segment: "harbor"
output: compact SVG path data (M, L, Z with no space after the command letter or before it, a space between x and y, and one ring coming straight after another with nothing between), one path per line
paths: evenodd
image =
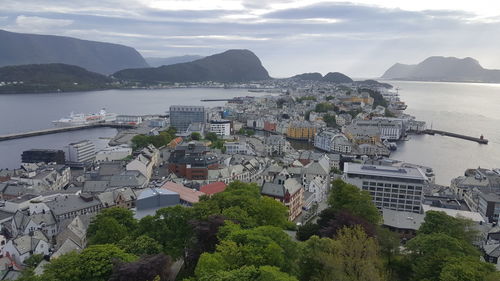
M422 132L425 134L432 135L436 134L440 135L457 138L476 142L480 144L488 144L488 139L485 139L482 135L478 138L470 136L455 133L439 130L428 129Z

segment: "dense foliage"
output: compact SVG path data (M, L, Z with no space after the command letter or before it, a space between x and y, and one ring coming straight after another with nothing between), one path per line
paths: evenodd
M177 206L160 209L155 215L136 220L131 211L117 207L104 210L93 219L88 231L89 247L80 253L69 253L51 261L45 268L43 276L33 276L33 267L41 260L35 255L20 281L59 280L124 280L166 280L174 260L182 259L185 265L180 280L191 281L233 280L290 281L322 281L333 280L372 281L393 280L462 281L498 280L498 275L491 264L480 261L479 252L471 243L477 238L471 221L450 217L443 213L429 211L415 238L411 239L402 249L397 235L380 226L380 215L366 193L340 180L335 180L328 200L329 206L320 213L315 223L308 223L298 229L296 242L285 230L294 227L287 219L287 209L276 200L261 196L259 186L240 182L230 183L224 192L208 197L203 197L192 207Z
M93 90L111 88L111 79L103 75L85 70L85 69L77 66L64 64L44 64L22 65L0 67L0 81L7 82L17 82L14 84L8 84L0 87L0 93L21 93L65 91L78 91Z
M171 126L168 130L160 132L158 135L151 135L153 136L141 134L134 136L131 141L132 141L133 146L134 150L140 149L145 147L151 144L158 148L162 146L168 145L176 136L175 133L176 133L176 129L172 127Z

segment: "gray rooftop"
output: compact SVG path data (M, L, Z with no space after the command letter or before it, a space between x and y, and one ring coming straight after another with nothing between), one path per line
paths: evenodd
M419 180L427 180L427 178L423 172L418 168L400 167L381 166L375 165L370 165L354 163L344 163L344 173L351 174L365 175L382 177L399 178Z

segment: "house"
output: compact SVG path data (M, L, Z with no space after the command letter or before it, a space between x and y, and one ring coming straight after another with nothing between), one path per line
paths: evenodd
M321 177L316 176L310 181L309 185L306 186L305 191L311 193L312 197L310 201L318 203L321 202L326 201L328 193L329 187L330 187L329 180L322 179Z
M146 178L149 182L153 172L153 168L159 164L160 155L159 150L152 145L147 145L149 146L143 148L135 158L135 159L130 162L126 165L126 171L136 170L142 173Z
M10 229L12 237L16 237L28 234L36 230L40 230L48 237L54 237L57 233L57 223L55 218L51 211L39 213L27 214L21 211L17 211L12 218L11 225Z
M88 215L80 215L73 218L62 221L59 228L59 232L56 237L56 242L55 246L56 252L50 258L56 258L63 254L67 253L74 250L78 252L85 248L87 244L86 234L92 218Z
M97 194L97 198L101 201L103 208L116 207L120 207L129 209L135 207L135 202L137 197L135 193L131 188L127 187L128 188L116 188L109 191L104 192Z
M78 195L71 194L65 195L61 195L54 198L49 201L40 203L40 207L38 208L47 211L52 211L57 221L59 222L63 220L73 218L79 215L86 215L84 214L94 215L98 213L103 206L101 202L96 198L92 195L83 193Z
M37 230L32 233L18 237L19 238L12 239L7 242L4 248L4 254L14 260L19 264L23 263L26 259L35 254L48 255L50 247L49 240L44 234L43 232Z
M111 176L109 183L110 188L126 188L141 189L146 187L148 183L148 179L139 171L135 170L131 170L129 171L125 171L120 174Z
M34 163L23 163L21 166L23 171L20 175L10 178L13 180L44 190L60 190L68 185L71 177L70 170L68 166L56 164Z
M298 217L301 213L304 205L304 195L303 197L304 190L303 186L294 178L289 178L279 175L281 176L277 176L273 182L266 182L262 185L261 192L262 196L267 196L279 201L285 205L289 210L289 220L292 221Z

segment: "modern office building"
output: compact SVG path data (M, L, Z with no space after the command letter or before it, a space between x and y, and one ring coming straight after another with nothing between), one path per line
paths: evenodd
M369 192L375 205L380 209L384 208L399 211L407 211L420 213L422 206L424 187L429 183L425 174L420 168L397 167L372 165L353 163L345 163L343 179L347 182Z
M81 162L79 163L89 162L93 160L95 156L96 152L95 151L95 146L91 141L87 140L85 140L78 142L69 144L66 148L67 148L66 156L66 160L70 162Z
M48 163L54 162L58 164L65 164L65 155L64 151L60 150L48 149L32 149L24 151L21 156L22 160L22 163L37 163L41 162Z
M188 128L190 124L195 122L205 124L206 122L206 114L204 106L191 106L175 105L170 107L170 124L177 129L178 132L184 132Z

